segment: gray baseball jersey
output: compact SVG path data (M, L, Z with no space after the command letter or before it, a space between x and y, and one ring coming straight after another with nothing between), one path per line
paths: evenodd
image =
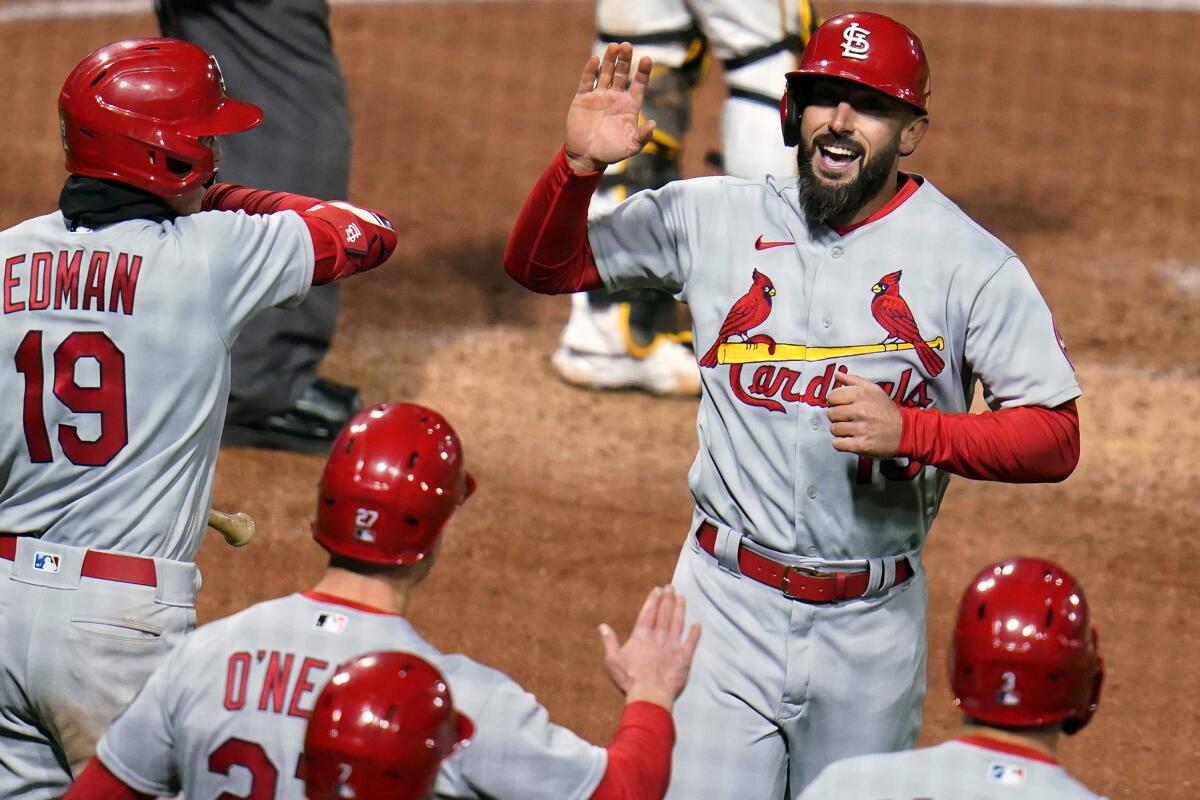
M9 365L0 378L0 404L8 418L0 428L0 532L20 534L14 561L0 563L0 746L6 762L0 773L0 796L58 797L91 756L101 732L138 691L160 658L195 624L194 596L200 580L192 562L205 529L229 379L229 348L248 319L269 306L300 301L312 281L313 249L306 225L293 211L261 217L229 212L200 213L164 223L133 219L96 230L69 229L58 211L0 232L3 316L0 343ZM89 548L155 557L149 585L94 578L83 574Z
M1069 775L1057 762L1036 752L977 737L949 741L937 746L905 752L869 755L843 760L831 765L801 794L799 800L879 800L884 797L899 800L1104 800Z
M798 792L829 763L848 756L914 746L925 688L925 584L919 553L949 481L948 473L902 459L879 461L834 450L826 411L836 372L869 378L903 406L968 412L977 378L991 408L1062 404L1081 393L1047 307L1020 261L1012 251L973 222L929 182L915 177L877 217L845 233L806 224L794 180L722 178L684 180L636 196L589 224L589 239L607 289L646 287L669 291L689 304L703 385L697 423L699 450L688 477L695 504L692 532L707 520L718 528L714 560L689 537L672 580L688 600L689 619L705 629L688 684L675 707L678 730L668 800L776 797ZM867 570L875 590L864 598L826 605L797 602L739 573L739 545L802 568ZM892 567L906 555L916 576L894 587Z
M1057 406L1081 394L1071 365L1060 344L1048 307L1015 254L972 221L927 180L891 213L843 236L826 227L808 230L799 206L795 180L698 178L639 194L590 225L590 241L607 288L653 287L671 291L690 305L697 353L713 347L732 308L744 301L757 316L750 328L726 332L731 341L717 351L718 363L702 370L704 389L698 416L699 451L688 478L699 511L776 551L825 559L858 559L899 554L921 547L950 478L935 468L890 461L883 463L833 450L825 410L835 371L846 371L878 382L902 405L955 413L969 410L975 379L981 380L989 407ZM895 333L879 321L876 288L892 275L891 288L908 307L923 344L890 343ZM739 340L756 336L762 342L743 346Z
M2 348L10 362L0 381L0 405L8 416L0 431L0 531L39 535L44 541L186 561L193 560L205 528L229 380L229 349L245 322L268 307L299 303L311 284L314 259L311 238L303 221L293 211L261 216L224 212L199 213L170 222L126 221L97 230L69 230L59 212L26 221L0 234L0 258L4 258Z
M271 600L196 630L164 661L135 700L104 735L97 752L104 764L129 787L151 794L209 798L222 794L262 798L303 798L303 783L295 777L307 720L318 692L337 666L364 652L383 649L413 652L432 662L448 680L456 707L472 719L477 730L469 746L442 764L437 784L438 796L472 798L588 798L599 783L607 765L606 751L549 722L546 709L508 677L460 655L444 655L426 643L404 618L312 592Z

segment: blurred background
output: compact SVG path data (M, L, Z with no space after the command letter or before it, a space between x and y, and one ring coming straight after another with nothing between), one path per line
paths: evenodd
M1093 789L1114 798L1191 798L1200 788L1200 626L1193 613L1200 600L1200 221L1200 3L1170 0L1072 2L818 3L824 17L852 9L881 11L900 19L923 38L932 66L931 132L904 168L923 174L1021 255L1050 304L1080 374L1083 460L1075 475L1059 486L1019 487L953 481L926 550L930 597L930 676L923 744L949 734L956 721L943 675L949 622L964 582L986 562L1011 554L1037 554L1057 560L1082 580L1094 609L1109 680L1093 726L1066 743L1064 763ZM695 450L695 400L584 391L561 384L547 362L567 315L567 300L530 295L508 279L499 263L505 238L528 189L562 142L561 124L594 33L594 6L587 0L528 2L333 2L332 39L345 75L354 130L349 199L386 210L396 219L401 244L388 266L346 284L326 375L359 387L367 403L400 398L434 405L458 427L481 489L451 524L441 563L417 596L414 621L435 644L503 669L544 700L556 719L603 743L615 727L619 704L603 673L595 625L606 620L625 632L648 586L668 580L691 513L685 475ZM0 225L53 210L64 177L55 106L61 79L84 54L109 41L159 32L148 1L0 1L5 123L0 131ZM306 587L324 561L307 533L320 457L227 448L218 463L217 507L249 511L259 520L260 538L236 553L213 538L202 552L201 618L212 619L264 598ZM716 64L697 92L692 131L684 143L684 174L706 174L705 154L718 147L718 117L725 90Z

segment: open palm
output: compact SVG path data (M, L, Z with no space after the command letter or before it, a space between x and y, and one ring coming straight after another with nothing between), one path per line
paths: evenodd
M649 57L642 57L630 82L633 47L628 43L608 45L603 57L592 56L585 66L567 118L565 149L574 169L578 172L602 170L609 164L621 161L639 152L649 139L654 128L653 120L639 124L639 116L652 65Z

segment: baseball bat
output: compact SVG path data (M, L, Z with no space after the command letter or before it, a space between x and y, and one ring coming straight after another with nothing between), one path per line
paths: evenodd
M767 344L723 343L718 350L718 361L723 364L776 362L777 361L817 361L858 356L869 354L913 349L913 345L905 342L897 343L820 347L781 343L772 348ZM944 339L940 336L926 342L932 349L940 350L945 347Z
M210 509L207 525L220 532L228 544L235 547L241 547L247 544L255 534L255 523L252 517L244 512L228 513Z

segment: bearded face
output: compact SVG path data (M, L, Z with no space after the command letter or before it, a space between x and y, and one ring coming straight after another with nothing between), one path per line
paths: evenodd
M899 158L914 151L929 123L922 112L874 88L843 79L821 77L791 87L797 101L803 105L798 153L799 201L809 221L834 225L845 224L859 216L861 211L888 190L887 183L895 173Z
M883 190L899 157L899 131L879 149L869 154L852 136L826 131L808 142L802 142L797 152L799 201L809 221L828 224L849 218ZM856 169L846 170L855 161L859 161Z

